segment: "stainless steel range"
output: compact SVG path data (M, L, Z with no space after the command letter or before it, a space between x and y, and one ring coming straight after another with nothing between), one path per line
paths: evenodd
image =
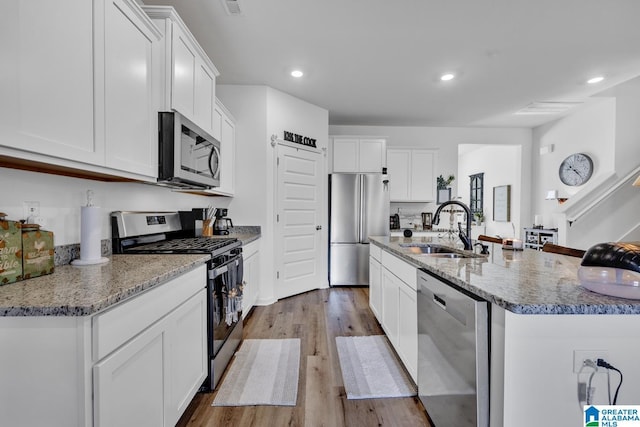
M238 239L230 237L203 237L194 235L194 216L192 212L131 212L119 211L111 213L113 254L210 254L211 258L207 263L208 315L207 335L208 339L209 374L200 391L210 391L214 390L221 376L242 339L242 310L243 264L241 243Z

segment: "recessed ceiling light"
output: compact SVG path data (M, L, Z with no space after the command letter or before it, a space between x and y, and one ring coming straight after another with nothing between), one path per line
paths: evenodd
M449 81L455 78L455 75L452 73L448 73L441 75L440 80L443 81Z
M298 78L302 77L305 74L300 70L295 70L291 72L291 76Z
M588 84L595 84L600 82L604 80L604 77L602 76L597 76L592 78L587 81Z

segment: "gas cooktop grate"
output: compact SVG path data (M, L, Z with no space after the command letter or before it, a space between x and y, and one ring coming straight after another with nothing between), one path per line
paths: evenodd
M127 252L150 253L214 253L231 245L239 240L235 238L222 238L214 239L206 237L196 237L192 238L184 238L172 239L134 247L127 249Z

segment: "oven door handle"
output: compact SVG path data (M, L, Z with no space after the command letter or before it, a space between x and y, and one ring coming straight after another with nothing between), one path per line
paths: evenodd
M213 276L210 278L215 278L229 271L229 265L233 263L234 265L238 265L238 261L242 256L242 254L237 254L239 255L235 256L221 265L216 267L212 270L211 276Z

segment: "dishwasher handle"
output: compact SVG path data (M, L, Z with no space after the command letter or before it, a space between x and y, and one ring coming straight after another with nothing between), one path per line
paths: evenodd
M434 291L433 296L433 304L441 309L456 320L461 324L466 326L468 321L466 312L470 307L465 308L464 305L460 305L460 301L456 302L455 298L449 306L447 306L447 300L445 299L446 295L443 294L437 295Z
M433 296L433 300L436 304L438 306L444 310L446 311L446 300L439 296L434 293Z

